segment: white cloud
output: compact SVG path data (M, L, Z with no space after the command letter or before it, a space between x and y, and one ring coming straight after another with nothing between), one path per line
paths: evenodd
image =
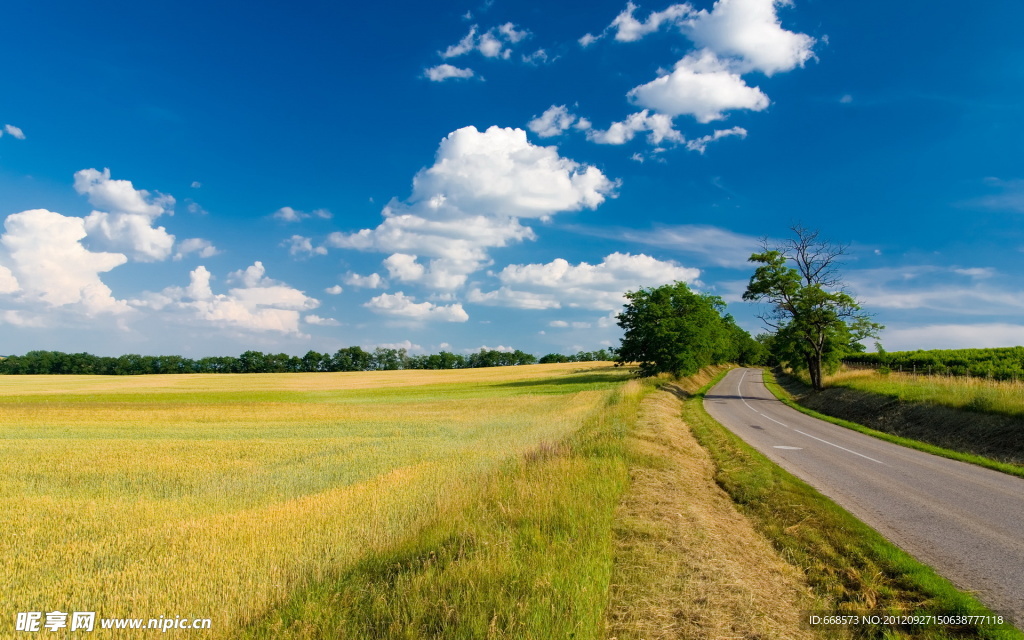
M648 132L648 142L656 145L666 141L677 143L685 142L683 135L673 128L672 117L662 114L650 114L649 110L645 109L627 117L625 121L612 123L607 130L589 129L586 134L589 140L601 144L621 145L633 139L638 132Z
M0 323L7 324L18 327L42 327L47 325L46 316L29 314L19 310L4 310L0 312Z
M888 350L944 349L967 348L991 348L1024 345L1024 325L1019 325L1004 323L984 323L982 324L939 324L887 329L881 332L881 341Z
M370 346L371 349L378 348L404 350L411 353L416 352L423 352L425 351L421 345L413 343L409 339L395 343L380 343ZM444 343L442 343L442 349L448 346Z
M416 303L414 297L406 296L402 291L394 294L382 294L373 298L363 305L375 313L420 321L433 321L464 322L470 319L461 304L439 305L429 302Z
M529 31L522 29L517 29L513 23L509 22L501 25L497 28L498 32L503 36L505 40L511 43L517 43L529 36Z
M190 281L187 287L168 287L158 294L149 294L148 299L132 301L132 305L157 309L167 308L187 312L193 321L199 320L217 327L240 329L251 331L303 335L299 328L301 313L319 307L319 302L300 291L266 277L263 263L258 261L248 268L230 273L229 280L239 282L242 286L229 289L227 294L214 294L211 285L211 273L202 265L190 272Z
M687 17L693 13L693 7L689 4L674 4L660 12L652 12L644 22L638 21L632 14L638 7L631 2L627 2L626 8L614 19L608 29L615 31L615 40L622 42L631 42L641 39L645 36L656 31L664 24L674 24Z
M362 288L369 288L373 289L380 288L387 288L388 284L379 274L375 273L365 276L354 273L348 273L344 278L343 283Z
M289 246L289 254L294 256L299 255L324 255L328 253L326 247L320 246L314 247L311 238L298 235L293 235L281 244Z
M680 25L683 32L699 46L708 48L720 56L733 58L735 69L742 73L754 70L760 71L769 76L803 66L809 60L814 57L813 48L815 39L805 34L795 33L782 28L776 12L777 7L792 5L792 0L718 0L711 11L700 10Z
M978 279L985 279L993 277L996 273L993 268L983 268L978 267L974 268L954 268L952 272Z
M339 285L334 285L323 290L327 293L331 295L338 295L343 292L343 288Z
M332 247L418 256L429 260L422 277L423 283L434 287L452 289L464 284L468 275L489 264L488 248L501 247L535 237L534 232L519 221L524 218L546 219L559 212L595 208L611 195L616 185L595 167L581 164L559 155L556 148L537 146L528 142L525 130L493 127L481 132L474 127L465 127L454 132L441 141L433 165L418 172L414 178L412 194L406 202L392 201L383 209L384 220L378 227L348 234L332 233L326 241Z
M473 291L467 299L475 303L533 309L572 307L605 310L619 309L624 302L623 294L627 291L649 286L657 286L675 281L694 282L700 274L700 270L682 266L670 261L662 261L643 254L631 255L616 252L607 256L601 263L593 265L586 263L573 265L561 258L545 264L509 265L497 275L504 286L493 292Z
M273 218L285 222L296 222L313 217L324 219L329 219L333 216L330 211L326 209L316 209L311 212L306 212L300 211L288 206L284 206L271 214Z
M340 322L335 319L322 317L313 314L309 314L302 319L309 324L319 326L340 326Z
M95 169L85 169L75 173L74 188L79 194L86 195L90 203L97 208L85 220L85 229L90 237L98 238L116 248L125 248L133 250L135 260L146 261L163 260L170 257L175 237L167 232L164 227L152 227L153 223L160 215L173 213L174 197L161 194L151 194L145 190L136 190L129 180L111 180L109 168L101 172Z
M201 188L202 184L198 181L193 181L190 186L194 189L197 189Z
M748 259L751 254L759 250L760 244L757 238L736 233L723 228L706 225L660 225L649 231L644 231L629 229L611 229L605 228L585 231L594 235L625 240L687 253L698 256L706 263L727 267L747 269L750 265Z
M545 64L554 60L558 57L552 58L545 49L541 48L530 54L523 54L522 58L523 62L538 65Z
M495 351L507 353L511 353L515 351L515 348L510 346L500 345L494 347L490 347L486 345L482 345L474 349L463 349L463 353L477 353L483 351Z
M566 328L570 326L568 322L559 320L549 322L549 326L557 328Z
M20 290L20 286L10 269L0 264L0 294L14 293Z
M842 104L851 104L853 101L853 96L849 94L845 94L838 100Z
M578 43L584 48L588 47L596 41L601 39L601 35L596 36L590 33L586 33L586 34L578 39Z
M405 282L416 282L422 280L426 270L424 266L417 262L417 256L408 254L396 253L388 257L383 262L389 273L390 277Z
M4 130L10 135L15 138L23 141L26 137L21 129L19 127L9 124L4 125ZM1 131L0 135L2 135Z
M704 153L708 144L725 137L736 136L744 139L747 135L747 130L741 127L734 127L724 130L716 130L711 134L703 136L699 138L687 141L686 144L687 149L698 152L702 154Z
M216 248L210 241L200 238L189 238L178 243L178 251L174 256L174 260L178 261L182 259L187 255L191 253L195 253L202 258L207 258L218 254L219 252Z
M461 56L476 51L486 57L508 59L511 55L511 50L507 45L514 45L529 36L529 32L518 28L512 23L506 23L498 27L492 28L484 32L478 32L478 25L472 25L468 33L456 44L450 46L438 54L443 58L448 59Z
M676 63L672 72L631 90L627 96L635 103L670 116L691 115L699 122L704 123L725 118L725 111L740 109L759 111L766 109L770 103L768 97L757 87L749 87L743 79L710 51L703 50L688 55Z
M101 281L99 275L127 262L126 256L119 253L91 252L80 243L87 236L85 220L41 209L37 209L9 215L4 222L5 232L0 238L0 243L4 250L5 273L0 274L0 281L7 293L19 293L21 300L31 303L42 303L50 307L76 306L90 316L104 313L122 313L128 311L127 302L113 298L111 289Z
M560 134L571 127L576 120L576 116L570 113L565 105L552 105L539 116L531 120L526 126L540 137L552 137Z
M469 68L461 68L445 63L424 70L424 76L430 80L436 82L441 82L445 80L454 78L459 79L465 79L473 77L475 75L473 70Z

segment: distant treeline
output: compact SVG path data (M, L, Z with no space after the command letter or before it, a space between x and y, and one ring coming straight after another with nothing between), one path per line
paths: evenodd
M865 365L918 374L968 376L990 378L998 380L1024 380L1024 346L1002 348L942 350L925 350L894 352L863 353L845 358L844 363L855 365Z
M207 373L279 373L302 372L341 372L410 369L457 369L534 364L614 360L615 354L604 349L591 352L581 351L574 355L548 354L538 360L534 355L517 350L511 352L483 349L468 356L444 351L429 355L409 355L405 349L379 348L370 351L354 346L340 349L333 354L310 351L300 357L282 353L274 354L248 350L237 357L227 356L195 359L179 356L154 356L131 354L114 357L97 356L87 353L70 354L56 351L32 351L23 355L0 358L0 374L74 374L121 375Z

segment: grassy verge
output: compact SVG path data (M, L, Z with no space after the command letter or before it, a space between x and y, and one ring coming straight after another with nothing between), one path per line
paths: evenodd
M702 445L709 451L717 467L716 481L788 561L802 570L822 603L823 613L855 615L910 612L921 615L992 615L987 608L917 561L809 486L774 464L715 421L703 409L703 397L710 384L684 402L683 416ZM853 638L907 638L936 640L949 638L1022 639L1024 634L1008 625L979 625L955 627L928 625L903 628L885 625L863 624L847 629Z
M916 440L902 437L876 430L857 423L830 416L805 407L798 403L789 392L780 385L769 371L764 370L764 384L777 398L788 406L807 415L874 437L897 444L947 458L973 464L1019 477L1024 477L1024 467L994 460L986 457L952 450Z
M634 421L639 401L651 385L631 380L605 406L585 422L582 429L562 442L543 444L501 467L480 484L475 498L453 512L440 514L435 523L396 548L374 553L350 569L294 590L281 605L249 626L240 637L255 638L596 638L602 634L613 557L612 524L614 510L628 483L629 454L623 441Z

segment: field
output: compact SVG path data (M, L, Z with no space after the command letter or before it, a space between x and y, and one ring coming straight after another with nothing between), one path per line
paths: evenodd
M579 363L479 370L348 373L100 377L76 376L0 377L0 545L4 560L0 567L0 620L13 621L18 611L95 611L99 617L188 617L212 619L212 630L202 637L236 637L242 628L267 637L283 636L278 610L297 594L411 543L433 524L464 517L465 505L478 503L499 471L548 454L571 434L583 434L585 425L610 418L609 406L622 401L627 370ZM610 515L625 484L625 470L602 470L609 484L603 494L576 496L578 503L601 499ZM533 478L533 492L552 488L550 478ZM575 476L566 468L556 471L568 483Z
M1024 415L1024 380L999 380L976 377L963 377L913 374L908 372L883 374L871 369L848 369L826 378L826 385L846 387L888 396L909 402L926 402L961 409L1010 415Z

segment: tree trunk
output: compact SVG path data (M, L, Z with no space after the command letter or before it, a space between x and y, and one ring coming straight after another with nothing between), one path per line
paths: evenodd
M822 373L822 359L820 354L810 354L807 358L808 369L812 386L815 391L821 391L823 388Z

